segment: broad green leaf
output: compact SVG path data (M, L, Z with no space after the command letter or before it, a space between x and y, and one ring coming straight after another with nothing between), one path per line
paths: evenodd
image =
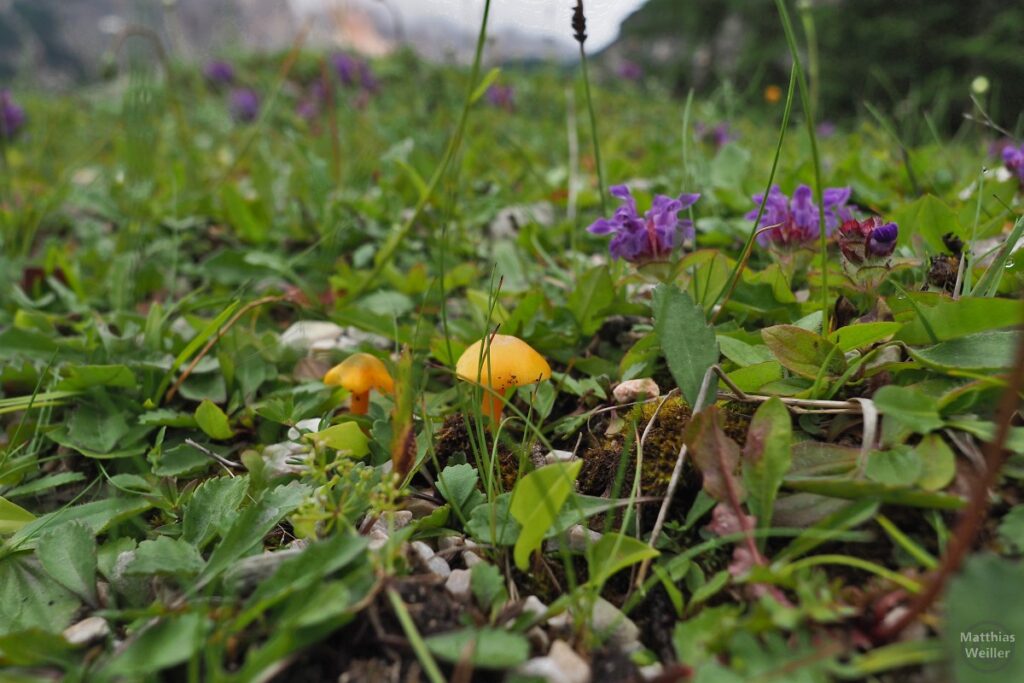
M763 528L770 526L776 496L784 478L792 463L792 424L789 412L781 400L773 397L758 408L751 422L742 454L742 471L744 484L748 494L748 506L751 512L758 520L758 525Z
M763 345L755 346L728 336L718 335L717 339L723 356L741 367L753 366L774 360L774 356L769 348Z
M100 672L108 677L121 677L138 678L186 662L205 643L208 623L202 615L194 612L167 616L152 624L144 626Z
M913 449L905 446L898 446L886 451L872 451L869 455L865 470L866 476L873 481L893 487L912 487L923 474L924 468L920 455Z
M962 508L965 501L957 496L908 488L890 486L876 482L860 481L846 478L790 479L786 478L785 484L788 488L826 496L854 500L869 499L897 505L945 510L954 510Z
M779 325L763 329L761 332L766 344L783 366L800 376L815 380L823 372L825 377L835 377L840 375L846 370L846 361L842 352L835 344L815 333L794 325Z
M474 508L466 525L467 532L476 540L484 544L505 545L514 545L519 537L521 526L510 514L510 503L512 494L506 493L498 496L492 504L480 505Z
M738 369L728 374L729 379L743 391L756 392L767 384L781 380L783 376L782 371L782 365L773 359L772 361L761 363Z
M78 598L73 593L56 582L40 565L36 558L29 554L22 553L9 555L0 560L0 636L6 635L29 629L36 628L52 633L58 633L67 627L81 604Z
M736 477L740 458L739 446L723 432L720 422L720 410L717 405L713 405L694 416L686 426L684 434L684 440L694 461L703 476L703 489L716 500L729 502L733 493L741 501L745 496L742 484Z
M999 525L998 533L1000 540L1016 553L1024 552L1024 505L1018 504L1011 509L1003 518Z
M931 491L938 491L944 489L953 481L956 471L956 455L950 448L939 434L930 434L925 436L915 448L922 464L922 471L917 483L921 488Z
M900 226L898 241L899 245L911 245L922 240L929 253L941 253L946 250L941 237L951 232L966 240L970 235L965 233L955 212L937 197L929 194L922 197L913 202L898 209L891 214L890 218Z
M63 636L36 628L32 628L0 637L0 661L18 666L33 666L45 664L54 664L73 667L72 647ZM5 680L12 682L24 680L15 676Z
M258 500L242 511L235 520L219 545L215 548L202 572L196 581L195 589L200 588L215 578L231 564L244 555L255 546L261 545L265 535L288 514L295 510L312 491L307 485L297 482L292 483L264 491Z
M205 563L196 547L181 539L172 539L166 536L161 536L156 539L141 542L136 549L134 558L126 568L125 573L132 576L147 575L162 575L183 578L193 577L201 572Z
M970 335L947 341L922 349L908 349L911 356L922 363L937 370L948 372L957 370L981 372L1002 370L1012 366L1015 349L1020 342L1020 333L1012 331L994 331Z
M182 540L201 548L216 534L224 533L230 523L237 515L237 510L244 498L249 482L249 477L245 475L236 477L225 476L208 479L197 487L185 508L182 525Z
M61 509L42 516L27 524L17 531L11 540L11 544L21 549L28 549L34 547L38 541L38 532L53 529L62 524L77 521L85 523L94 534L98 534L115 524L130 518L150 508L152 504L144 499L136 497L109 498L93 502Z
M452 663L458 663L467 658L471 665L478 668L501 669L513 667L523 663L528 659L530 650L529 644L524 635L494 628L468 628L426 638L425 642L429 650L439 659Z
M877 390L872 398L879 412L887 418L893 420L913 432L920 434L925 434L941 428L944 423L938 412L938 403L936 399L914 388L889 385Z
M934 343L926 327L924 320L940 342L982 332L1024 324L1024 309L1018 300L999 298L984 298L964 296L954 300L943 294L932 292L910 292L907 297L901 294L885 299L897 322L905 323L896 336L897 340L913 345L929 344Z
M210 438L220 440L230 439L233 435L227 415L215 404L209 400L203 400L195 411L194 417L198 425Z
M0 496L0 535L9 534L13 533L36 518L32 513Z
M1004 241L996 256L989 265L984 274L973 289L972 293L985 297L995 297L999 290L999 284L1006 270L1010 257L1024 232L1024 215L1015 222L1014 227Z
M471 589L478 604L485 610L501 607L507 596L504 577L499 569L493 564L481 562L471 568Z
M830 334L829 339L834 343L844 352L873 345L891 339L903 327L903 323L893 322L874 322L870 323L856 323L841 328Z
M133 372L126 365L70 365L67 370L68 374L56 387L61 390L79 391L95 386L103 386L123 388L134 388L137 384L137 380Z
M130 428L122 412L112 404L103 406L89 402L80 404L67 423L67 436L73 447L98 453L107 453L114 450L123 437L129 433Z
M438 492L450 503L461 510L472 494L476 489L478 474L475 468L467 464L451 465L444 468L438 477L437 486Z
M36 553L44 569L59 583L94 606L98 603L96 588L97 554L95 538L91 529L80 521L60 525L42 534L36 549Z
M312 435L311 438L318 444L334 450L348 457L360 458L369 453L369 441L359 424L353 421L348 421L333 425Z
M707 324L704 313L687 294L674 285L661 284L654 290L652 308L658 339L672 375L687 403L693 405L696 401L705 375L710 367L716 364L719 358L718 343L714 332Z
M544 537L556 519L563 504L572 491L575 480L582 466L582 459L569 463L556 463L543 467L528 474L517 482L513 491L509 510L512 517L523 526L515 545L514 556L516 565L522 572L529 568L529 558L532 552L540 547Z
M658 556L659 552L636 538L619 533L605 533L598 541L588 546L587 551L587 559L589 571L589 581L594 584L600 586L618 572L630 566Z

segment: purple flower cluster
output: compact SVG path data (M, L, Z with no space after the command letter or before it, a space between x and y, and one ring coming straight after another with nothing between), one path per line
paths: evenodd
M896 223L884 223L880 217L872 217L863 221L851 220L846 221L839 227L838 240L841 252L848 262L857 266L873 260L888 258L894 252L898 236L898 227Z
M375 92L379 84L369 64L364 61L343 52L333 53L330 59L331 63L340 82L346 86L358 86L369 92Z
M645 74L642 66L635 62L627 60L621 62L617 69L617 74L621 79L634 82L638 82L642 80Z
M1024 183L1024 144L1019 147L1011 144L1004 147L1002 151L1002 157L1004 162L1009 170L1017 175L1021 182Z
M226 86L235 83L236 73L233 65L226 61L220 60L215 60L206 64L203 73L208 82L216 86Z
M761 246L797 247L818 239L820 235L820 219L818 207L814 204L811 188L806 185L800 185L794 190L792 200L776 186L772 187L768 195L763 216L754 229L771 228L756 237ZM826 231L828 236L842 223L853 219L853 211L856 207L847 204L851 194L851 188L825 188L823 197ZM759 208L764 198L763 194L753 195L753 200ZM746 215L746 219L753 220L757 218L758 207Z
M485 97L489 104L496 107L510 111L515 109L516 99L516 92L513 86L507 86L495 83L490 86L486 92Z
M13 139L23 126L26 120L25 111L13 99L9 91L5 90L0 90L0 137L7 139Z
M610 194L623 202L611 219L601 218L586 229L594 235L613 235L609 247L610 254L616 259L622 258L633 263L643 263L654 260L662 260L687 239L693 238L695 233L692 221L678 218L679 212L691 206L700 198L700 194L683 194L676 198L663 195L655 196L651 207L643 216L639 215L635 199L626 185L610 187Z
M259 94L252 89L244 88L236 88L230 94L229 105L232 116L236 121L245 123L254 121L258 117L260 112L261 102Z

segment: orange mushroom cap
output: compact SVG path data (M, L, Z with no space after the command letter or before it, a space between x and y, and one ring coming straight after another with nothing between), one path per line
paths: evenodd
M456 373L459 378L486 386L497 391L502 391L508 388L528 385L550 378L551 368L544 358L527 343L513 336L496 334L491 337L486 351L483 350L485 340L477 341L465 350L458 360L456 366Z
M343 387L354 394L364 394L373 389L386 393L392 393L394 386L393 380L385 364L376 357L367 353L355 353L339 364L330 369L325 375L323 380L325 384Z

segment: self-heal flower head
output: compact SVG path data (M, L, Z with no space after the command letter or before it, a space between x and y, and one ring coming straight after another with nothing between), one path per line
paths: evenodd
M643 80L645 72L642 66L636 62L626 60L621 62L617 69L617 73L618 77L626 81L637 82Z
M360 86L363 90L374 92L378 87L378 82L369 64L344 52L339 52L331 56L331 63L340 82L346 86Z
M488 103L495 107L511 111L515 109L516 97L516 91L514 87L510 85L507 86L495 83L490 86L486 92L485 96Z
M236 75L234 67L228 62L221 60L216 60L208 63L204 69L204 75L209 82L215 85L229 85L234 83Z
M755 194L752 198L757 207L765 201L765 210L755 229L772 228L758 234L757 239L762 246L797 247L818 239L820 234L820 219L818 206L814 204L811 188L806 185L800 185L794 190L792 200L776 186L772 187L766 201L763 194ZM853 211L856 207L847 204L851 194L851 188L826 188L823 195L826 235L830 235L842 223L853 218ZM759 208L755 208L745 216L749 220L756 220Z
M243 122L252 122L258 117L261 103L259 95L253 90L245 88L240 88L232 91L230 95L230 99L229 103L232 116L236 121Z
M610 187L610 194L623 202L611 219L601 218L586 229L593 235L613 235L609 246L610 253L614 259L622 258L630 262L639 263L662 259L686 240L694 237L695 233L692 221L678 218L679 212L691 206L700 198L700 194L683 194L676 198L663 195L656 195L650 208L642 217L638 212L635 199L626 185Z
M1024 183L1024 145L1018 147L1011 144L1004 147L1002 154L1003 160L1006 165L1007 169L1016 174L1022 183Z
M885 259L892 255L895 249L898 236L898 225L892 222L884 223L880 217L872 217L863 221L851 220L846 221L840 226L837 237L841 252L848 263L855 266L859 266L865 263Z
M738 138L733 131L729 123L725 122L719 123L712 127L699 121L694 124L694 134L698 141L703 141L709 138L717 148L721 148Z
M5 90L0 90L0 137L12 140L23 126L26 120L25 111L13 99L9 91Z

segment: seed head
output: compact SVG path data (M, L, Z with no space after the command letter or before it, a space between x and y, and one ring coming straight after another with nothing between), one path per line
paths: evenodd
M572 24L575 40L582 46L587 38L586 27L586 19L582 0L577 0L573 15Z

